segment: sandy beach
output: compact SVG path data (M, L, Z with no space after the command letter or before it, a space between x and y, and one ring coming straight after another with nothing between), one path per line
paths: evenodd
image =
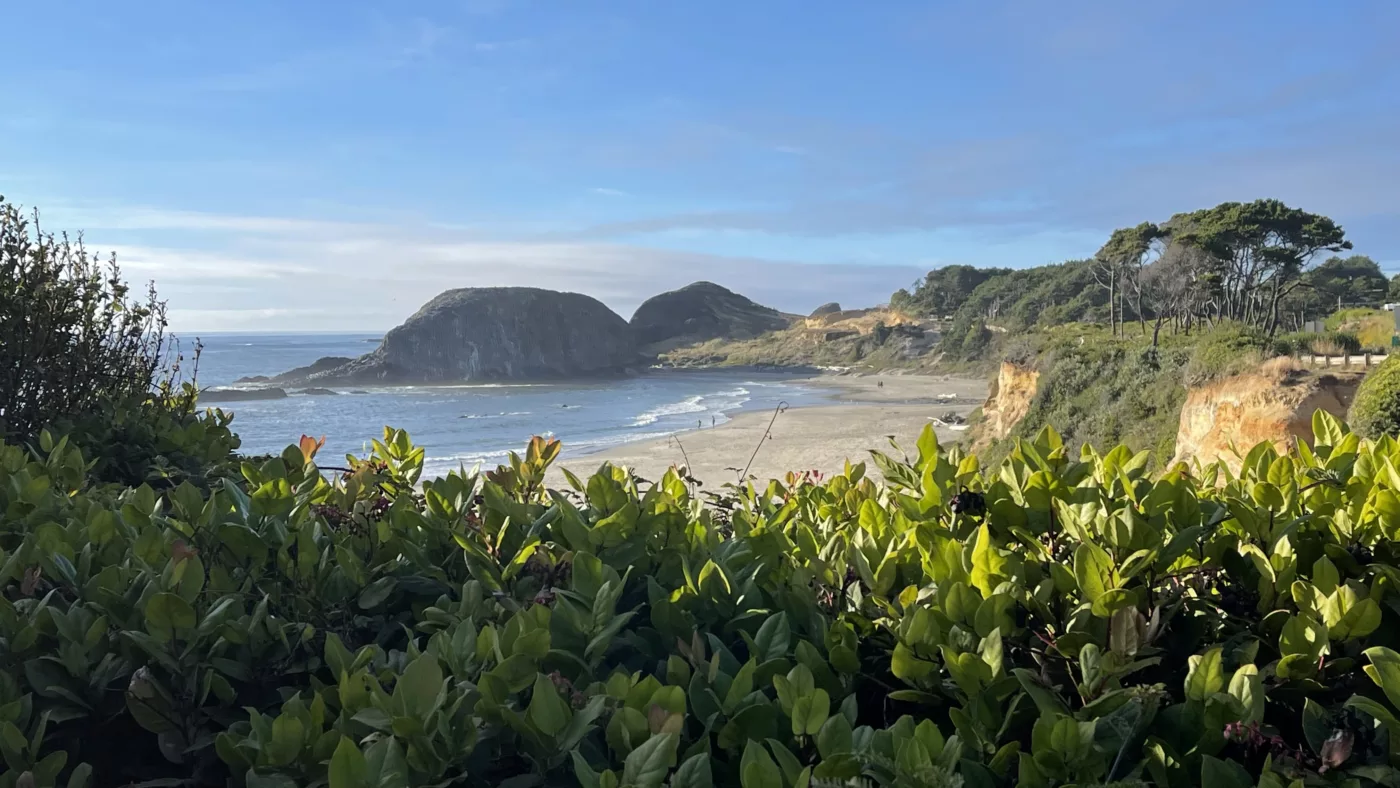
M932 418L951 412L966 414L982 404L987 394L987 380L955 377L901 375L831 376L811 378L807 384L830 389L832 404L790 408L774 418L773 411L744 413L717 427L684 432L670 438L638 442L602 452L564 460L561 464L580 476L590 473L605 461L632 468L643 478L656 479L672 465L688 462L692 475L713 488L734 480L758 447L749 472L760 479L778 477L789 471L815 469L826 473L839 472L848 458L853 462L868 460L870 449L889 450L889 435L912 452L917 435ZM941 442L956 443L966 432L938 429ZM758 444L771 423L770 437Z

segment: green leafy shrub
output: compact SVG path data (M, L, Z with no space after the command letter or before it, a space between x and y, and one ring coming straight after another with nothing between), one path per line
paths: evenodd
M1378 437L1382 435L1400 435L1400 355L1391 355L1384 360L1362 380L1350 409L1349 419L1359 433L1369 437Z
M1185 373L1185 383L1189 386L1200 386L1257 367L1271 343L1263 331L1254 327L1235 324L1226 324L1202 335L1192 351Z
M1319 413L1313 440L1281 456L1267 443L1250 450L1237 476L1220 466L1148 474L1146 453L1069 451L1048 429L992 469L924 432L913 451L871 454L885 481L876 484L860 463L827 480L805 473L699 500L675 471L647 484L610 465L557 491L545 483L560 444L537 439L506 465L484 474L420 480L423 451L389 429L367 459L347 458L344 471L322 471L310 439L209 488L91 485L81 449L48 435L36 451L0 446L0 754L6 766L0 785L434 786L438 785L583 786L963 786L1389 784L1399 777L1390 737L1400 724L1400 624L1395 584L1400 578L1400 442L1363 439Z

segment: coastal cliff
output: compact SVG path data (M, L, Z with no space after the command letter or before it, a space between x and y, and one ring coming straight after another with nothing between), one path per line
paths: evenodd
M1230 377L1188 391L1181 413L1173 463L1208 463L1220 460L1237 472L1243 459L1235 451L1244 452L1260 442L1270 442L1283 452L1292 440L1312 440L1312 415L1319 409L1341 418L1345 417L1360 381L1360 375L1315 374L1287 367L1287 363L1270 363L1256 371Z
M1027 413L1036 394L1040 373L1033 369L1024 368L1010 362L1002 362L996 379L982 411L982 420L977 438L979 445L1006 438Z

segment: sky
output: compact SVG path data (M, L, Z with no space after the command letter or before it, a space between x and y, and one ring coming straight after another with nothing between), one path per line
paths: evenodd
M942 264L1024 267L1091 256L1114 228L1228 201L1272 197L1340 221L1358 252L1400 272L1400 4L1392 0L1266 1L978 0L940 2L815 0L241 0L234 2L50 0L11 4L0 74L0 196L41 211L45 228L82 231L89 248L115 251L129 281L155 281L177 331L383 330L445 288L528 284L592 294L626 317L646 297L702 278L786 311L805 312L828 300L868 307Z

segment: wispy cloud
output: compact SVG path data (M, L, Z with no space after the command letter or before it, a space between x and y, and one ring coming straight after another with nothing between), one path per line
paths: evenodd
M619 197L630 196L628 192L616 189L600 187L596 187L591 190L595 194L614 197Z
M813 264L765 258L710 254L608 242L487 239L471 233L422 225L391 225L266 219L144 209L122 219L120 211L92 212L109 217L99 224L114 230L91 226L87 238L94 247L113 248L132 279L152 279L172 307L172 325L184 332L254 327L259 321L271 321L269 328L333 329L367 327L383 330L403 320L424 302L445 289L468 286L539 286L594 295L626 317L644 299L702 276L780 309L802 313L838 295L846 302L870 304L881 302L920 273L919 269L887 265ZM152 240L179 231L187 244L103 243L105 232L131 233L134 226ZM232 226L256 230L246 235L226 233ZM170 226L159 228L163 216Z

